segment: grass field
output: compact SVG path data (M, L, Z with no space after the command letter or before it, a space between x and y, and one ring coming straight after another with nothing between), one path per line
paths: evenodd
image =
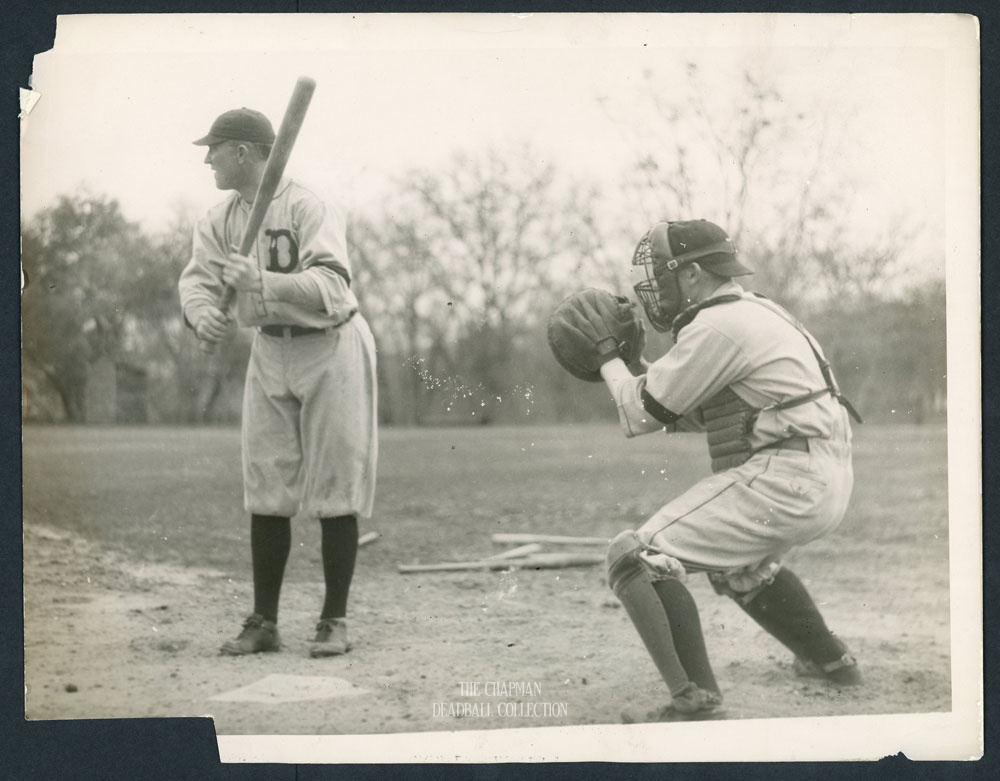
M624 701L663 701L658 678L621 610L615 608L600 567L515 573L397 574L397 563L473 559L496 552L489 538L493 532L536 532L607 537L640 523L664 502L709 471L705 444L698 436L622 438L614 424L564 427L396 429L382 431L376 513L361 526L383 536L361 552L350 606L357 648L335 670L376 693L338 711L299 709L279 719L206 701L206 693L272 672L275 657L221 661L217 643L235 631L250 599L248 524L242 508L238 431L231 429L83 428L27 427L23 446L27 712L31 718L200 714L211 710L222 734L383 732L615 722ZM947 460L945 427L859 427L855 441L856 489L841 529L786 559L816 594L831 625L856 651L873 680L863 693L835 691L791 677L784 651L699 580L692 583L719 678L735 711L769 716L942 711L950 704ZM431 702L457 697L457 680L538 680L570 704L566 719L465 719L443 723L431 714ZM316 671L300 653L321 593L317 524L296 522L282 609L288 652L282 668ZM107 632L77 643L72 655L46 632L53 618L69 616L78 622L107 622ZM150 687L136 698L134 680L100 672L110 653ZM152 685L158 665L171 671L167 685ZM72 676L77 692L67 696L61 681ZM151 645L150 621L159 639Z

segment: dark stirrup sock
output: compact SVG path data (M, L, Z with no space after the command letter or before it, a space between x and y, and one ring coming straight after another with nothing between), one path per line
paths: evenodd
M675 650L689 678L702 689L720 693L708 656L697 606L690 592L682 582L673 578L654 581L652 585L664 608L671 626Z
M345 617L349 591L353 576L358 548L358 525L357 518L354 514L320 519L322 538L322 556L325 586L325 599L320 619Z
M260 614L266 620L276 622L280 595L284 572L291 546L291 536L290 521L288 517L261 515L253 514L251 518L251 545L254 586L254 612Z
M844 644L831 633L807 589L793 572L784 567L775 576L773 582L767 585L746 605L737 602L759 625L796 655L819 664L825 664L839 659L846 651Z

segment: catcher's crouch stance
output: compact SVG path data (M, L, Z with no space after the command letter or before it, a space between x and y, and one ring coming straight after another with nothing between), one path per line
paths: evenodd
M842 520L852 488L850 404L842 397L818 343L786 311L766 299L747 293L731 278L751 272L736 259L736 251L725 231L707 220L656 223L641 239L632 262L647 276L635 288L650 321L657 330L673 330L675 345L652 365L641 360L642 332L623 325L623 300L592 290L571 296L554 311L548 336L562 365L581 378L605 380L617 405L622 428L628 437L655 431L697 430L706 432L713 473L661 508L636 531L624 531L613 540L608 551L608 582L627 611L671 693L671 703L646 719L710 718L719 714L722 697L706 652L696 605L684 583L687 572L706 572L716 591L732 598L755 621L794 653L796 673L825 677L843 686L860 682L857 664L841 641L831 633L801 581L780 562L786 551L830 533ZM625 713L626 722L643 717Z

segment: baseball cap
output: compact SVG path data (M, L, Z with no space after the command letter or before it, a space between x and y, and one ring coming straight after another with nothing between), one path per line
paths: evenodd
M676 261L676 266L696 261L710 271L721 276L731 277L752 274L753 271L738 261L736 248L729 236L721 227L707 220L699 219L695 220L661 223L655 227L667 233L668 242L654 242L654 246L663 254L663 250L669 249L670 257L660 259Z
M228 140L242 141L251 143L272 144L275 139L275 134L268 118L260 112L245 107L224 112L214 121L208 134L192 144L209 146Z

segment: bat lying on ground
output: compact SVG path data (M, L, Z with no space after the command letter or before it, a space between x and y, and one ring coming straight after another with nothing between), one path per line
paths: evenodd
M603 563L605 559L604 554L588 553L538 553L514 559L495 558L461 562L448 562L432 564L424 564L398 565L398 572L405 574L428 572L437 572L505 569L509 568L528 569L549 569L579 566L590 566Z
M485 557L485 560L506 559L522 557L542 551L542 545L535 543L530 543Z
M525 533L496 533L491 536L492 542L500 544L516 544L537 543L561 545L571 545L602 546L607 547L611 539L600 537L584 537L549 535Z
M371 531L360 536L358 540L358 547L362 547L376 541L381 536L379 532Z
M298 79L273 144L262 175L238 250L239 255L248 255L253 248L266 213L274 197L310 103L316 84L312 78L304 76ZM235 299L236 291L227 285L219 299L218 308L227 315ZM200 342L201 351L207 354L214 352L215 345L208 342Z

